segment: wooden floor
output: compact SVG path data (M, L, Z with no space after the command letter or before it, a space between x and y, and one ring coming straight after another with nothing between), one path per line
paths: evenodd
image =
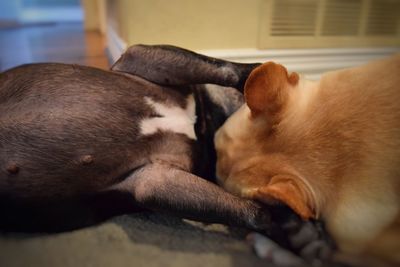
M97 32L85 32L81 23L65 23L63 24L46 24L42 25L8 28L0 28L0 72L21 64L37 62L56 62L73 63L92 66L107 69L109 65L108 59L105 53L105 38Z

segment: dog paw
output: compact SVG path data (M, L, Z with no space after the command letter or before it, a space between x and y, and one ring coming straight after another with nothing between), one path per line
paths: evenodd
M301 267L305 266L318 267L351 267L349 265L331 260L331 250L326 248L325 244L319 240L315 240L304 245L298 254L282 247L266 236L259 233L254 232L247 235L246 240L253 248L257 256L279 267Z
M276 243L270 239L265 236L254 232L249 234L246 238L249 244L253 247L255 252L257 256L270 262L278 266L286 267L287 266L306 266L306 262L298 256L288 250L281 247Z
M305 259L309 262L317 261L326 260L330 259L334 251L335 247L334 243L327 234L321 222L317 222L307 221L301 223L298 227L294 229L282 224L283 229L288 235L288 239L291 246L301 257Z
M271 222L269 231L261 231L261 233L267 236L279 246L287 249L300 258L310 266L337 266L331 264L332 255L335 253L336 247L334 243L326 231L322 222L313 220L307 221L301 219L298 215L288 208L284 206L278 206L274 207L269 207L271 219Z

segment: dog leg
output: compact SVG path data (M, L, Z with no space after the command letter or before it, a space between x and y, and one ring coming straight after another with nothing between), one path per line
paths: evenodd
M182 217L205 222L222 223L234 226L240 226L256 230L268 235L281 246L289 247L304 257L322 258L327 257L327 253L320 253L322 248L308 249L317 243L327 250L331 248L329 243L318 234L319 229L314 229L314 225L302 220L292 212L293 216L285 216L277 207L267 206L262 206L258 203L231 195L216 185L185 171L171 168L171 166L159 164L152 164L137 171L117 186L116 189L131 193L137 203L146 208L158 211L169 211ZM308 232L301 229L308 228Z
M228 193L216 185L190 173L182 170L176 169L168 165L158 164L152 164L137 171L122 182L112 188L131 193L137 203L144 207L149 209L163 212L168 211L182 217L212 223L222 223L235 226L240 226L258 230L269 230L272 224L270 220L268 209L252 201L239 198Z
M209 57L187 50L173 46L167 45L135 45L128 48L125 52L111 68L111 70L133 74L158 84L175 86L191 84L204 84L208 83L221 85L227 87L233 87L238 89L243 93L243 87L246 80L251 71L261 64L248 64L236 63Z

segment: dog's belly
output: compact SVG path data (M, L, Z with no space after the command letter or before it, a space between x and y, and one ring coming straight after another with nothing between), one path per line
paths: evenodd
M187 98L185 108L181 107L177 105L167 105L163 103L156 102L148 96L144 98L146 105L150 106L154 111L157 115L157 117L144 118L140 122L140 131L142 135L151 135L157 132L163 132L163 131L176 133L184 135L193 140L196 140L196 135L194 130L194 126L196 122L195 105L193 94L190 94Z
M192 167L192 152L196 137L194 133L195 113L195 104L193 98L170 88L161 87L136 77L117 74L85 67L57 64L41 64L21 67L4 73L0 78L0 124L0 166L2 170L0 174L0 195L29 199L36 198L60 197L104 190L123 179L125 175L146 164L156 161L162 161L186 170Z

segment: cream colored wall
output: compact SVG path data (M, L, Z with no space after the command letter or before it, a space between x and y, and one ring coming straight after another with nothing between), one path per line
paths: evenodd
M106 9L105 4L106 6L106 0L81 0L81 5L84 12L84 29L92 31L92 30L99 31L104 34L105 34L106 30Z
M262 0L204 0L200 1L196 0L108 0L108 5L112 5L116 11L118 26L117 32L128 45L138 43L155 44L166 43L180 46L195 50L209 49L242 48L257 48L257 41L260 4Z
M153 44L167 43L188 48L193 50L238 49L246 48L257 49L272 49L293 48L370 47L399 46L400 38L386 35L368 36L361 35L365 30L361 29L358 35L351 36L343 35L322 36L318 30L312 35L270 35L270 28L272 24L272 13L274 9L274 4L281 0L133 0L81 0L84 2L97 2L106 1L107 23L127 45L140 43ZM316 22L316 28L321 30L323 12L326 0L318 0L318 18ZM307 1L292 0L283 2L290 6L294 3L307 3ZM363 16L366 17L369 0L364 0ZM305 9L298 8L299 13ZM91 10L88 10L88 15L91 16ZM285 8L279 12L286 12ZM307 18L307 12L303 15Z
M327 45L331 49L318 49L322 44L315 44L316 37L288 36L290 37L271 36L268 31L273 11L272 0L81 0L85 1L104 1L106 17L107 50L112 62L118 59L128 46L139 43L150 44L172 44L212 56L239 62L263 62L271 60L284 64L292 71L298 71L310 78L318 78L321 72L358 65L399 51L397 47L355 48L338 48L348 44L337 45L339 40L328 40ZM302 49L283 49L295 47ZM381 43L376 46L386 45Z
M99 29L98 10L98 1L96 0L81 0L81 4L84 12L84 26L85 30L95 30Z

